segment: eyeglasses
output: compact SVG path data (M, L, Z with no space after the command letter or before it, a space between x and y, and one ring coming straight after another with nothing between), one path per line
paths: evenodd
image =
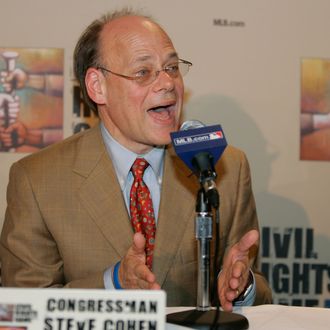
M163 71L172 78L176 78L180 75L183 76L187 74L192 64L191 62L181 59L180 59L174 63L167 65L161 70L155 70L152 68L148 68L146 67L140 70L132 76L123 75L112 71L102 66L98 66L96 69L108 72L117 76L130 80L135 81L142 86L146 86L150 84L155 81L159 74Z

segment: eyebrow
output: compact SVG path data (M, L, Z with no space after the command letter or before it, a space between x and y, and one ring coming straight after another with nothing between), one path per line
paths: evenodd
M176 52L172 52L168 57L168 59L174 59L172 58L179 59L178 53Z
M137 57L133 62L133 64L144 62L149 60L153 58L149 55L145 55L143 56ZM177 52L174 52L170 53L167 57L166 61L164 62L166 62L172 59L179 59L178 53Z

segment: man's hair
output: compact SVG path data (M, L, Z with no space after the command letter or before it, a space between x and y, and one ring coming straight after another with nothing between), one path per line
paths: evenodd
M100 35L105 25L110 22L118 18L126 16L141 16L151 20L153 20L150 16L146 16L140 11L125 7L125 8L108 13L102 16L91 23L80 36L75 48L73 58L73 62L74 74L80 85L84 100L91 109L97 114L97 105L89 96L85 84L85 76L88 68L93 67L97 67L102 64L99 63L100 57Z

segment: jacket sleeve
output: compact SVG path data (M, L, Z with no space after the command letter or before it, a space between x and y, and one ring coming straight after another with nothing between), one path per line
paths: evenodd
M228 239L226 243L225 252L234 244L238 242L245 233L252 229L257 229L259 232L259 227L255 202L252 190L250 170L247 158L243 152L239 152L239 156L240 158L238 172L238 178L236 190L235 210L231 224L227 234ZM254 302L254 305L264 304L272 302L272 295L271 290L266 280L259 270L259 241L257 245L250 250L250 266L255 275L256 285L256 298Z
M1 270L2 286L19 287L55 287L104 288L103 277L103 272L99 271L85 278L68 282L65 280L63 261L55 241L44 220L29 179L23 166L18 163L16 163L11 167L7 192L7 206L4 223L0 240ZM49 203L53 202L49 199Z

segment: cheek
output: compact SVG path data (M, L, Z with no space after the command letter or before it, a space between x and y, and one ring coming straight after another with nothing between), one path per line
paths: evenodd
M128 83L125 84L121 84L121 85L118 90L118 93L120 96L121 101L133 108L139 107L142 105L148 94L148 90L144 88L142 88L134 84L134 82L128 81L124 81Z
M136 117L140 109L142 108L143 102L145 98L144 94L139 91L135 88L131 88L123 84L118 84L115 86L113 86L113 89L110 89L109 98L109 102L110 108L114 112L119 116L123 118L127 118Z
M184 93L184 86L182 78L181 78L176 85L176 93L178 98L181 102L183 101Z
M122 97L126 99L125 100L124 103L126 107L127 108L122 110L128 112L131 116L136 117L143 116L147 107L147 103L148 93L142 91L134 90L127 93Z

